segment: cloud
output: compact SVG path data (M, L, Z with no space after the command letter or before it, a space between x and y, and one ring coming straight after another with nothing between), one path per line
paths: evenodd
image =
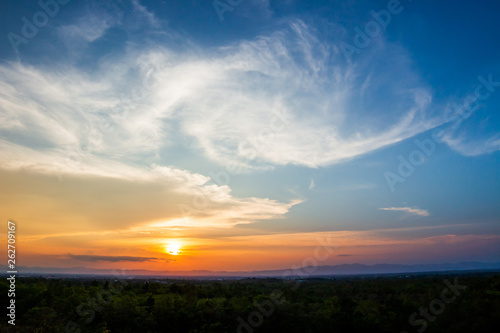
M489 97L485 98L480 98L476 90L475 92L467 95L462 99L450 102L445 107L445 114L447 124L441 128L441 140L445 143L452 149L465 156L475 156L493 153L500 150L500 134L496 125L497 115L485 112L487 108L487 101ZM480 81L485 79L480 75ZM480 136L476 135L479 133L483 134Z
M30 229L30 234L39 232L46 235L91 230L121 230L140 225L140 229L169 230L173 228L202 227L230 228L238 224L246 224L264 220L282 219L301 200L294 200L283 202L267 198L248 197L242 198L233 196L229 186L213 184L209 177L172 167L164 166L145 167L141 168L97 158L90 159L84 164L66 164L63 158L52 156L26 149L22 155L28 158L24 163L17 161L3 164L1 181L2 185L11 195L3 203L4 209L8 207L7 213L34 224ZM40 218L23 208L28 194L30 205L36 205L38 213L51 217L53 221L50 227L39 225ZM0 143L0 159L9 162L11 147ZM53 172L59 166L63 181L59 182ZM15 149L15 152L19 158L19 149ZM89 210L88 206L96 209Z
M208 226L228 227L243 223L282 218L299 200L281 202L268 198L238 198L233 196L229 185L211 183L208 176L177 167L159 153L169 149L187 149L198 163L204 163L202 155L227 169L231 167L244 172L290 164L315 168L342 162L407 138L438 124L430 109L432 98L430 92L408 68L406 55L397 46L386 44L365 51L374 61L348 65L339 52L332 48L302 21L292 20L288 28L252 40L201 52L196 47L188 46L181 51L159 46L128 47L125 53L112 54L99 60L95 70L82 69L70 64L35 66L8 62L0 64L0 148L1 168L15 173L25 170L43 175L55 175L61 182L65 178L89 177L135 184L138 189L159 184L163 189L163 197L176 197L175 205L182 207L183 214L156 210L146 219L151 228ZM81 20L68 31L90 42L101 37L106 29L91 30L92 20ZM86 223L96 223L90 212L77 210ZM391 67L379 69L381 60L391 62ZM98 28L115 24L103 19ZM193 142L186 147L179 147L178 142ZM360 88L364 91L362 99L357 95Z
M406 55L398 47L387 43L365 53L373 59L372 63L364 62L348 65L340 53L323 41L303 22L294 20L287 29L249 41L200 53L196 47L188 47L183 51L169 49L163 46L130 47L124 55L118 54L101 59L95 71L81 70L74 66L36 67L15 63L0 64L1 108L2 128L10 130L9 137L26 137L23 146L43 145L43 150L51 153L102 156L115 161L145 163L156 161L160 150L176 146L177 142L193 141L192 150L224 166L235 166L247 171L254 169L265 169L288 164L316 167L336 164L400 141L433 127L441 122L431 112L431 93L408 68ZM69 29L90 41L102 36L103 28L94 33L89 27L94 25L87 22L83 27ZM380 67L381 61L392 63L390 68ZM357 95L362 87L363 97Z
M439 121L430 115L431 94L404 68L397 69L404 75L389 78L374 66L348 66L340 55L332 54L326 45L320 42L302 21L294 21L289 30L260 38L256 41L246 41L234 48L227 48L228 52L207 75L217 72L220 79L211 83L206 93L202 93L205 87L198 87L197 94L186 102L182 121L185 132L197 139L200 146L208 157L223 164L238 163L250 168L291 164L313 167L332 165L364 154L404 139L437 125ZM357 92L364 83L366 75L371 75L372 80L379 83L365 87L366 105L361 105ZM379 100L374 104L367 102L375 97L375 92L386 85L390 91L386 101L391 100L388 104ZM389 52L395 57L404 57L389 44L383 53ZM384 117L380 118L380 113L374 114L376 108L386 109ZM404 78L405 83L398 81L395 77ZM396 64L405 63L399 60L394 59ZM360 108L364 114L355 114Z
M409 207L391 207L387 208L379 208L379 210L392 211L401 211L406 212L410 214L421 216L428 216L430 215L428 211L424 209L413 208Z
M160 23L156 17L152 12L148 11L146 7L142 5L141 5L139 0L132 0L133 9L147 20L151 27L156 28L156 29L161 27Z
M311 190L315 188L316 186L314 181L315 180L311 178L310 183L308 189Z
M94 262L98 261L117 262L123 261L134 262L142 262L151 261L164 260L163 258L147 257L125 256L111 256L89 255L79 255L69 254L66 256L74 260Z
M444 142L453 149L461 154L465 156L476 156L480 155L489 154L500 150L500 134L496 134L485 140L474 140L469 138L465 138L465 136L455 135L451 132L447 132L442 138L443 142Z
M103 11L89 10L73 24L65 25L58 27L57 30L61 38L68 43L70 47L75 47L76 43L84 41L90 43L94 42L102 37L108 29L121 23L120 19L116 16L110 15Z
M68 47L70 54L75 55L77 50L81 52L81 48L87 43L91 43L104 37L106 33L109 29L118 27L129 32L137 31L144 28L145 21L147 28L158 29L161 27L161 23L156 16L137 0L132 0L129 2L112 2L102 3L94 1L89 2L82 6L83 14L77 19L75 23L63 25L56 28L60 39L65 42ZM131 5L130 16L129 14L130 6Z

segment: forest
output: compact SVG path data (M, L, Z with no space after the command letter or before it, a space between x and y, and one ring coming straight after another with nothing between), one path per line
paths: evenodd
M454 273L421 275L361 276L300 279L256 278L213 280L115 278L111 277L20 277L16 286L16 326L9 325L4 317L1 323L2 332L184 332L301 332L409 332L488 332L500 326L500 272ZM1 281L3 304L8 304L8 281L4 276Z

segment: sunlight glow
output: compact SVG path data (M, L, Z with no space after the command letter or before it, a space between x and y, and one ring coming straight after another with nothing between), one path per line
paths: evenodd
M181 252L181 246L180 242L176 241L172 241L167 245L166 250L167 253L173 255L179 255Z

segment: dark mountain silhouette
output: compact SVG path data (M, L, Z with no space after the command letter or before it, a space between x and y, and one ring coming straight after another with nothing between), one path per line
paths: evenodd
M40 267L28 267L18 266L18 274L36 275L55 274L81 274L102 275L131 276L135 275L154 276L161 276L192 277L196 276L215 277L305 277L347 275L382 274L411 273L480 270L500 270L500 263L460 262L462 263L426 264L415 265L393 264L382 264L368 265L355 263L351 264L316 266L309 266L296 269L263 270L261 271L215 271L203 270L179 271L126 270L100 269L95 269L83 267L62 268ZM7 266L0 266L3 271L8 271Z

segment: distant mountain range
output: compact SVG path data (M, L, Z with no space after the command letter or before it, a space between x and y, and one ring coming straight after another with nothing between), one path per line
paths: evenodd
M500 270L500 263L460 262L462 263L426 264L414 265L392 264L383 264L367 265L354 263L354 264L331 265L325 266L310 266L299 268L294 270L290 269L251 271L233 271L235 272L221 271L195 270L189 271L162 271L140 270L129 270L95 269L83 267L63 268L37 267L25 267L21 266L17 267L18 274L22 275L26 274L35 275L70 274L88 274L93 275L148 276L183 277L297 277L310 277L331 276L354 275L381 274L413 273L480 270ZM0 265L1 272L8 272L7 266Z

